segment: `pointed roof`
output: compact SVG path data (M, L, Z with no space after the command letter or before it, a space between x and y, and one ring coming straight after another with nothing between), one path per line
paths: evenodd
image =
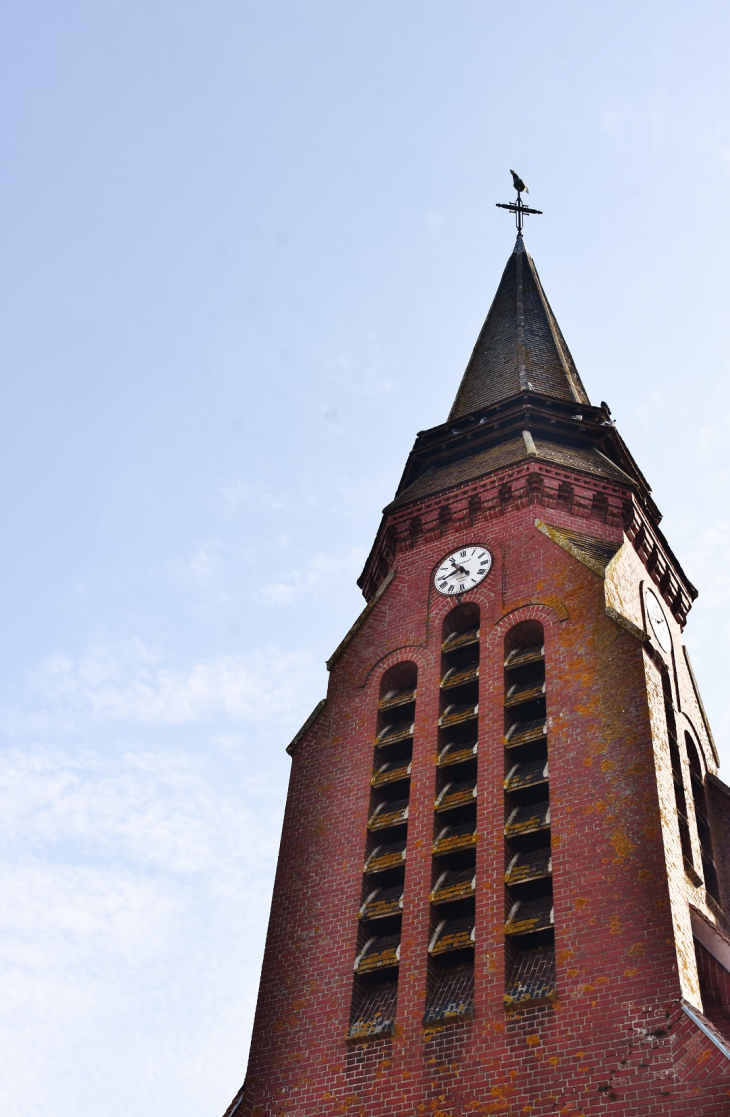
M533 261L525 249L522 236L518 235L514 250L508 261L492 304L464 374L449 416L450 422L526 389L582 404L590 403L562 334L545 295Z

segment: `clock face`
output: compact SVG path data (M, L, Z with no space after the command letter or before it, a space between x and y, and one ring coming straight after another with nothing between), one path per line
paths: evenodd
M487 576L492 564L492 555L485 546L468 546L457 550L445 558L438 568L434 578L435 588L443 595L458 595L475 587Z
M647 590L646 599L647 612L651 626L656 639L663 651L669 653L671 649L671 637L668 624L666 618L657 598L653 592Z

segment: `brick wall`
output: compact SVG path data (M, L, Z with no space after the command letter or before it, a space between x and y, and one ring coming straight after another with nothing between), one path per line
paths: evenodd
M720 918L684 870L671 800L661 675L668 674L678 725L689 725L709 772L716 763L681 646L680 628L668 608L673 644L668 654L658 646L641 604L651 577L616 515L589 521L586 501L575 511L530 504L528 494L499 511L487 500L476 516L467 509L472 483L458 515L392 542L389 562L396 575L332 668L327 704L295 748L246 1088L236 1112L247 1117L305 1117L346 1113L371 1117L579 1114L721 1114L730 1112L730 1063L679 1007L682 996L703 1009L687 905L691 902L710 920ZM441 634L444 617L454 604L433 590L432 572L448 551L468 543L488 545L495 561L487 579L462 600L478 602L481 612L475 977L474 1018L424 1029ZM513 624L538 619L545 633L557 977L557 1002L507 1014L504 1007L503 636ZM385 670L404 659L417 663L418 679L395 1034L361 1043L347 1041L379 685ZM538 516L559 528L588 532L621 548L605 581L535 527ZM632 497L628 491L609 494L617 509Z

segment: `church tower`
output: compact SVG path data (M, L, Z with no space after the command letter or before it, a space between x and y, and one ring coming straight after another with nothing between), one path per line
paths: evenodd
M664 536L650 486L616 428L607 405L592 406L522 238L519 234L445 424L419 433L359 580L367 604L329 660L329 690L289 746L292 769L247 1077L228 1117L454 1117L730 1114L730 789L717 777L718 757L682 634L696 592Z

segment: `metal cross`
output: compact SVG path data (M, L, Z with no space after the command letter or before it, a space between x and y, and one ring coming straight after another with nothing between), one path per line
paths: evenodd
M532 208L524 204L521 197L522 190L517 188L517 201L509 203L496 203L498 208L503 208L516 215L516 226L519 234L522 234L524 215L539 215L543 212Z

